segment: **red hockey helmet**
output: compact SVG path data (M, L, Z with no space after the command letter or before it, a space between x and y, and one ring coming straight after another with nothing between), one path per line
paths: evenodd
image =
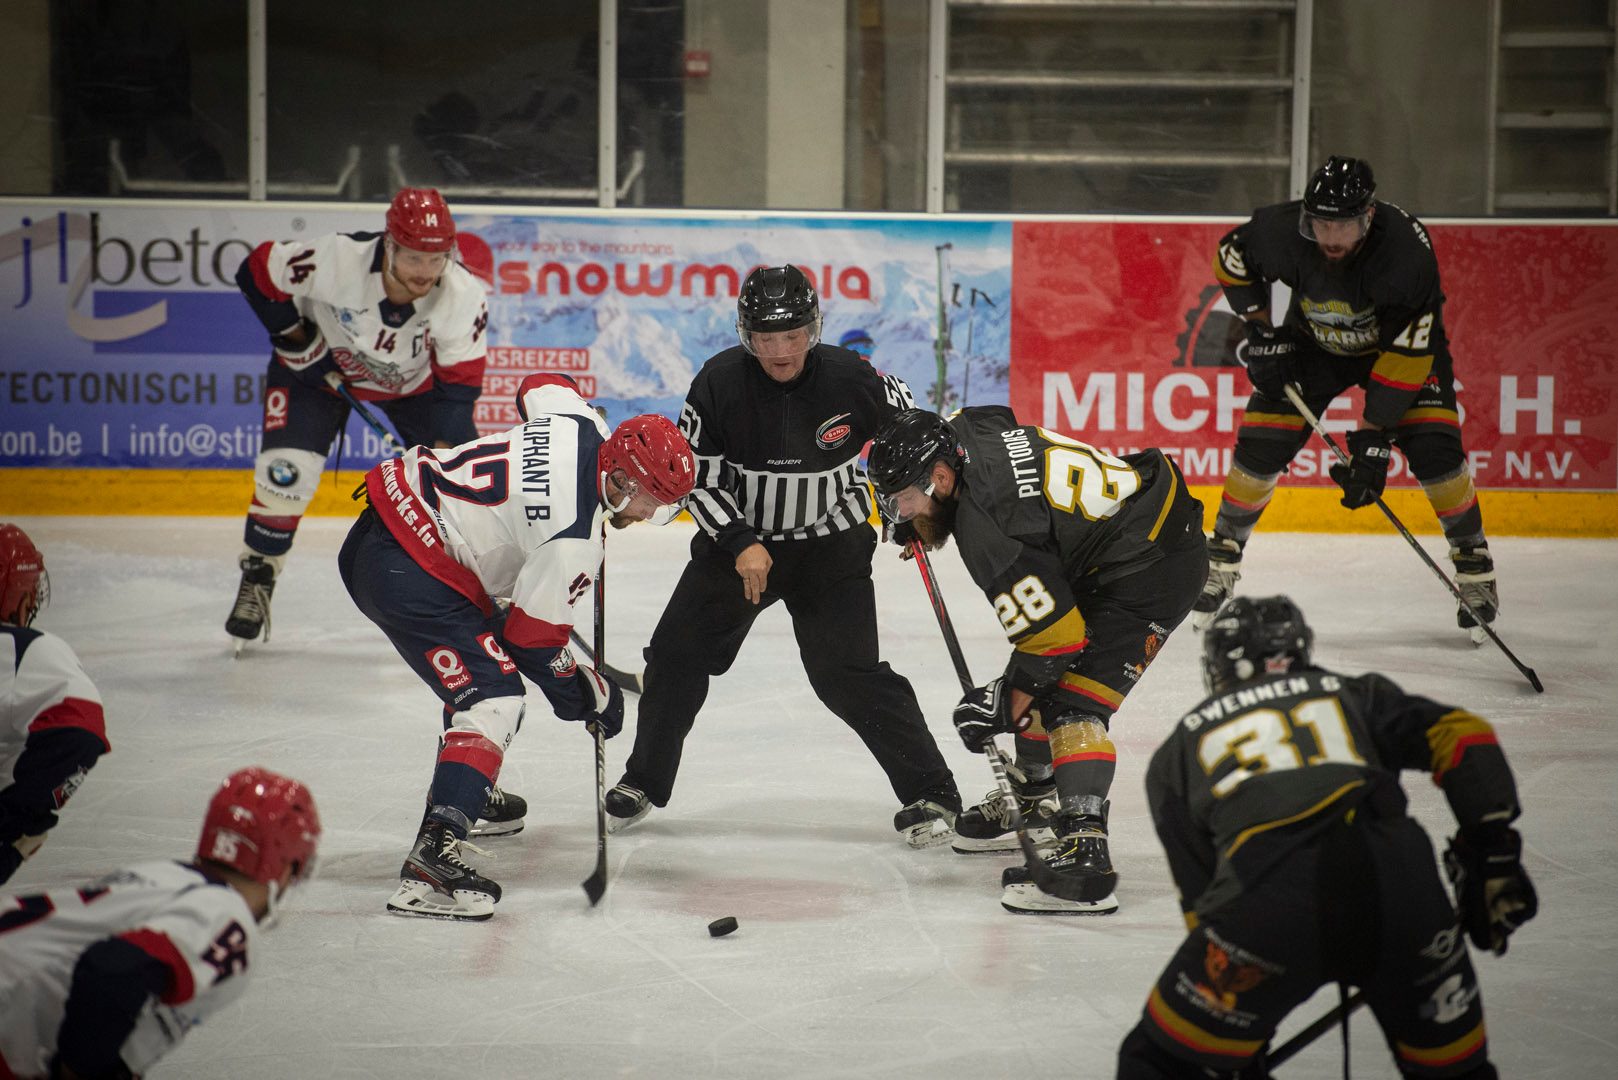
M672 421L659 414L642 414L622 421L600 448L597 459L600 470L605 475L621 469L638 488L665 506L675 506L690 493L694 483L694 460L689 443Z
M386 216L386 229L388 236L401 246L415 251L431 253L451 252L455 245L455 225L446 202L436 189L404 188L395 195Z
M0 525L0 623L29 626L37 614L47 605L49 596L49 580L41 553L21 528L8 523Z
M321 829L315 803L308 789L299 782L256 766L240 769L227 778L210 801L197 849L197 858L228 866L260 883L276 883L289 865L294 883L309 873L312 866Z

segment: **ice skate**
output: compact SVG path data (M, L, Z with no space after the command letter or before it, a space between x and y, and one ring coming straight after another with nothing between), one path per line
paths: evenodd
M519 796L503 791L499 786L492 786L477 821L468 833L472 837L493 837L513 835L522 831L525 825L526 801Z
M1233 595L1235 586L1241 575L1242 545L1232 539L1211 535L1207 542L1209 564L1208 575L1201 594L1194 603L1191 617L1193 630L1198 631L1205 629L1224 602Z
M905 806L894 815L894 829L902 834L909 847L921 849L949 842L955 836L954 827L959 811L959 795L952 790L930 791Z
M964 811L956 820L953 851L963 854L1003 853L1019 850L1020 845L1000 788L996 787L986 794L982 802ZM1037 846L1049 846L1055 843L1054 829L1056 808L1053 783L1050 779L1030 784L1024 772L1015 765L1008 765L1007 771L1029 839Z
M652 807L648 797L639 789L621 781L605 794L604 801L608 833L614 833L628 828L646 816Z
M429 821L422 828L411 852L401 868L399 888L386 906L390 913L407 916L477 921L489 919L493 913L493 905L501 899L501 887L464 861L462 850L488 854L470 843L457 838L447 825L439 821Z
M1110 861L1104 817L1082 816L1063 824L1063 836L1044 863L1054 878L1043 886L1035 884L1025 866L1008 867L1002 874L1002 906L1013 913L1044 915L1104 915L1114 913L1118 907L1115 891L1117 876Z
M277 576L284 562L284 556L265 556L246 551L240 559L241 579L234 605L225 625L226 632L233 638L234 655L239 656L247 642L257 640L261 635L267 644L270 634L270 603Z
M1497 584L1493 561L1486 544L1468 548L1450 548L1450 556L1455 568L1454 581L1462 596L1484 623L1492 625L1499 611ZM1473 642L1480 645L1488 641L1488 635L1465 606L1457 606L1457 623L1460 628L1468 630Z

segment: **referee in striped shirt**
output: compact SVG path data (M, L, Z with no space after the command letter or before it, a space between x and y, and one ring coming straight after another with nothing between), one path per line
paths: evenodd
M879 373L855 353L818 342L821 320L816 290L798 268L786 266L754 269L739 294L737 328L741 343L710 358L695 377L679 420L696 456L696 487L686 503L700 527L691 544L691 557L651 638L631 756L622 779L606 796L609 829L622 829L669 802L686 737L708 693L710 678L727 672L758 614L778 600L787 606L809 681L819 699L860 737L885 773L901 806L893 824L913 848L950 841L960 799L952 775L927 727L909 682L879 658L871 561L877 538L868 521L873 506L858 463L862 448L887 418L914 404L903 381Z

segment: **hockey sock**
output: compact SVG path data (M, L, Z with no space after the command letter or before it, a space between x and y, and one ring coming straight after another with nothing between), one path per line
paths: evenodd
M1062 814L1090 813L1095 805L1106 798L1116 771L1116 749L1101 718L1092 715L1078 714L1059 722L1050 732L1050 744L1056 785Z
M1036 712L1028 728L1017 733L1014 740L1015 764L1031 785L1048 782L1052 774L1051 751L1049 736L1042 723L1041 716Z
M498 745L475 731L453 730L444 734L429 795L430 817L446 822L459 838L464 838L481 813L489 791L495 785L503 755Z
M1227 475L1215 527L1215 534L1243 544L1248 540L1277 486L1279 473L1264 476L1251 473L1234 462Z
M1451 546L1470 547L1481 543L1483 530L1482 517L1475 488L1469 471L1464 464L1459 469L1444 476L1421 481L1425 493Z

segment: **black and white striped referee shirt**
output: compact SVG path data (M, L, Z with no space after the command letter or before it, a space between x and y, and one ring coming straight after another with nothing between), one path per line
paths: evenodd
M678 424L693 446L696 464L695 488L686 505L699 524L724 549L736 555L758 540L785 541L827 536L865 523L874 507L858 462L863 448L888 417L915 404L907 385L897 377L882 375L854 352L820 343L811 351L802 374L790 383L777 383L739 344L710 358L695 376Z

